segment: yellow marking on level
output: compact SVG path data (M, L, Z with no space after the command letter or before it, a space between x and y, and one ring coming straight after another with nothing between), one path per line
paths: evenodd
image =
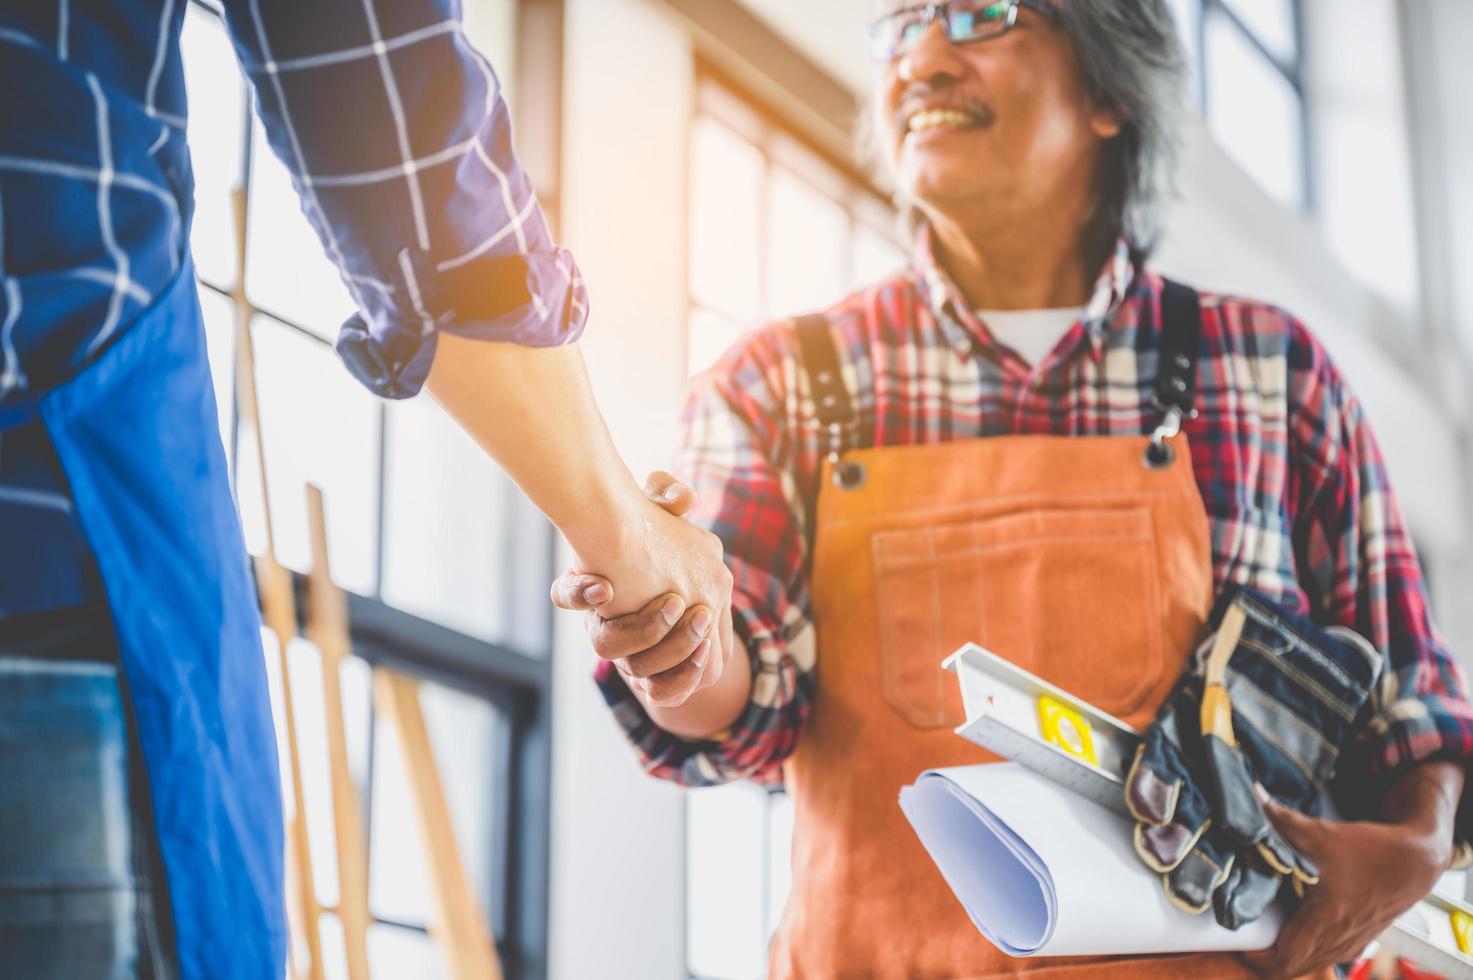
M1473 955L1473 917L1459 909L1449 913L1456 943L1459 950L1465 954Z
M1070 755L1094 765L1098 765L1090 724L1080 713L1046 694L1038 699L1037 704L1040 724L1044 739Z

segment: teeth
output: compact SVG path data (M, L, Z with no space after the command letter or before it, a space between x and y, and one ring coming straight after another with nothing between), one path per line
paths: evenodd
M970 114L955 109L933 109L919 112L910 117L908 123L908 132L916 132L944 127L957 127L970 125L976 121Z

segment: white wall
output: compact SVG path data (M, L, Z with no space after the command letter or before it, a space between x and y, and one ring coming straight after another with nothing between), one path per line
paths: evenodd
M668 463L685 376L684 223L686 140L693 71L687 39L644 0L568 0L566 9L563 237L587 279L593 307L584 347L596 391L620 450L638 475ZM647 980L683 976L683 811L678 789L642 775L590 679L593 660L577 616L558 619L555 636L551 976L571 980Z

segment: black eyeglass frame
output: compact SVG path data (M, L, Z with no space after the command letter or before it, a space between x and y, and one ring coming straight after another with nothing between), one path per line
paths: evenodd
M905 15L920 13L923 30L927 28L939 18L950 41L950 21L952 0L939 1L903 7L882 16L873 21L869 30L871 54L879 62L890 62L906 53L905 49L897 45L894 50L882 49L879 40L879 28L895 18ZM973 43L993 39L1006 33L1016 25L1019 7L1027 8L1057 24L1060 20L1060 14L1043 0L1006 0L1009 5L1007 16L997 30L965 40L951 43Z

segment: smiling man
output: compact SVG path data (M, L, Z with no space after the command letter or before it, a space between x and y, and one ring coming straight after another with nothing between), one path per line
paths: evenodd
M722 537L735 580L733 611L747 659L712 658L699 612L671 603L615 620L589 615L603 693L653 775L694 786L744 779L785 783L795 802L793 889L773 950L773 977L992 977L1067 970L1070 977L1301 975L1350 958L1438 879L1468 823L1458 812L1473 731L1463 678L1431 623L1424 584L1375 442L1358 402L1314 336L1281 309L1167 283L1149 267L1186 78L1173 23L1163 0L960 1L884 9L871 34L883 70L875 95L878 130L916 233L913 266L825 311L748 334L692 387L679 471L700 496L690 519ZM1334 825L1270 806L1280 830L1318 866L1321 878L1271 951L1256 955L1012 961L980 937L902 818L896 793L922 770L989 759L953 733L962 705L937 664L956 646L973 640L1143 728L1152 720L1203 635L1213 598L1231 584L1246 585L1286 608L1367 636L1386 659L1381 681L1342 747L1338 786L1357 820ZM610 595L605 582L570 573L554 588L563 606L586 609Z

